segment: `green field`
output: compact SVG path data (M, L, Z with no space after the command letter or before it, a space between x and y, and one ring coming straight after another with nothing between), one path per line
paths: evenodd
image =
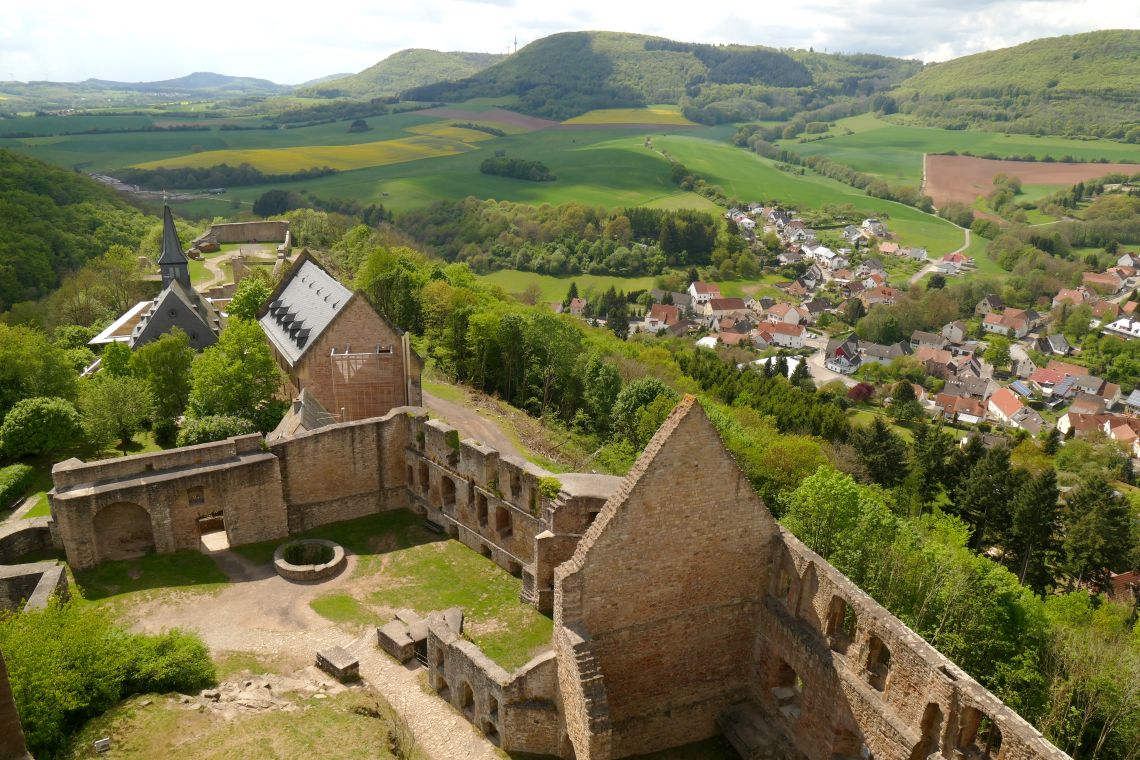
M571 282L576 282L580 294L584 294L591 290L602 292L612 286L617 290L626 291L651 289L655 287L655 277L626 278L613 276L582 275L559 277L515 270L501 270L490 274L477 276L485 283L501 286L507 293L516 294L521 293L531 284L537 284L540 290L540 300L544 302L561 302L566 295Z
M967 151L979 156L992 153L1000 157L1029 154L1041 158L1048 156L1059 158L1067 154L1084 161L1103 158L1113 161L1140 161L1140 147L1107 140L1081 140L967 130L949 130L896 124L869 114L839 120L831 131L837 137L802 143L792 140L779 141L779 145L804 156L821 155L860 171L887 179L919 184L922 178L924 153L955 151ZM843 134L847 129L855 134Z
M889 227L904 245L926 246L932 255L940 255L956 249L964 243L962 230L941 219L896 202L870 197L861 191L833 180L809 173L801 176L779 170L774 162L742 149L723 143L715 143L695 137L675 136L654 137L656 147L667 152L690 169L699 173L707 180L721 186L729 196L746 201L777 200L782 203L807 208L815 208L825 204L852 204L857 208L886 218Z
M565 124L580 125L647 124L677 126L697 126L682 115L679 108L675 106L651 106L644 108L599 109L591 111L563 122Z

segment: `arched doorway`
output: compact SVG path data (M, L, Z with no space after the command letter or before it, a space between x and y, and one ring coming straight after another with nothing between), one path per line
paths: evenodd
M99 561L132 558L155 552L155 542L152 523L149 513L139 505L128 502L117 502L101 509L96 515L93 522Z

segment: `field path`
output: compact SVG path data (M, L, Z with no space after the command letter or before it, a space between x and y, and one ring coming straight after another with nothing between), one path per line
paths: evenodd
M399 664L377 648L375 627L341 627L318 615L308 604L317 596L352 585L356 558L350 555L347 568L336 578L316 584L292 583L280 577L267 566L256 564L228 550L210 554L232 582L214 596L187 594L180 598L163 597L136 607L134 629L152 633L178 626L198 632L212 652L243 651L290 661L298 665L311 664L317 650L340 645L359 658L362 679L391 703L409 727L419 748L433 760L471 759L492 760L501 757L489 741L450 705L422 686L422 669Z
M917 272L909 279L909 284L913 286L920 281L923 276L934 271L937 263L932 261ZM972 233L970 229L966 228L962 228L965 234L963 245L946 255L950 255L954 253L963 253L970 247Z
M505 454L522 455L514 441L500 429L498 425L463 404L438 397L425 390L423 394L424 405L430 413L460 430L462 437L471 437Z

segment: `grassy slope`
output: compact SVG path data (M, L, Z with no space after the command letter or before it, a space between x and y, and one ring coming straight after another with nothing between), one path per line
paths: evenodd
M541 300L545 302L561 302L566 294L571 282L575 282L580 293L585 293L590 290L602 291L612 286L616 289L626 291L642 289L653 289L655 277L626 278L613 276L582 275L559 277L515 270L503 270L477 277L482 281L500 286L509 293L522 293L530 283L534 283L539 286L541 293Z
M304 96L336 91L338 96L366 99L395 95L413 87L444 81L451 81L471 76L500 60L504 56L487 53L445 52L422 49L406 49L393 54L357 74L324 82L297 90L297 94Z
M880 176L889 181L896 180L917 184L922 180L922 154L931 152L966 151L979 155L992 153L1002 157L1030 154L1040 158L1047 156L1059 158L1067 154L1079 160L1107 159L1112 160L1140 160L1140 147L1107 140L1077 140L1058 137L1007 134L970 130L951 130L894 124L868 113L839 121L833 131L838 137L804 143L793 140L779 142L781 146L805 156L822 155L860 171ZM844 129L849 129L855 134L843 135Z
M904 205L867 196L860 191L838 182L811 174L799 176L780 171L773 162L739 148L686 136L654 137L655 145L711 181L722 186L728 195L745 200L777 199L781 202L804 207L817 207L823 204L848 204L889 218L889 226L905 244L926 246L932 254L942 254L958 248L963 242L962 231L947 222Z

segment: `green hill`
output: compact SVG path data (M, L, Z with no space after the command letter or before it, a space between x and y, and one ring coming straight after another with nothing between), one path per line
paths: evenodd
M592 109L668 103L682 106L689 118L706 123L752 119L785 118L805 110L820 108L882 92L921 69L920 63L871 55L830 55L796 51L788 52L757 46L692 44L636 34L605 32L569 32L542 38L496 64L465 79L422 86L403 92L406 100L458 102L476 97L519 96L520 109L536 115L563 120Z
M1009 132L1067 135L1088 135L1140 141L1140 30L1111 30L1036 40L1013 47L976 54L931 66L903 83L892 95L894 109L915 115L930 125L959 129L977 125Z
M108 188L84 176L5 150L0 150L0 219L4 219L4 234L0 239L0 313L17 302L38 298L54 289L64 275L116 244L135 248L150 221Z
M503 55L483 53L459 52L444 52L422 49L406 49L393 54L359 73L325 81L298 89L295 94L314 97L368 99L393 96L409 89L439 82L456 80L471 76L502 59Z

